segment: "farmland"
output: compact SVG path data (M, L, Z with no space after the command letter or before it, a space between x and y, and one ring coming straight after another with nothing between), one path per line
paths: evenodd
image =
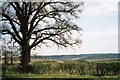
M32 58L45 59L59 60L69 61L72 60L109 60L113 59L111 60L116 59L120 59L120 54L116 53L93 53L89 54L83 54L73 55L75 54L71 55L57 55L47 56L41 55L43 56L35 55L37 56L32 56Z
M120 63L118 59L102 59L104 60L99 59L81 60L59 60L43 59L37 58L33 58L31 59L31 63L32 67L30 72L26 74L22 74L17 71L17 67L19 63L18 61L14 62L14 64L10 65L11 64L7 65L3 64L2 67L3 71L3 75L2 73L3 78L78 78L76 79L83 78L81 79L88 78L92 79L95 78L101 78L101 79L105 78L110 79L114 79L116 80L120 78L120 77L118 77L120 74Z

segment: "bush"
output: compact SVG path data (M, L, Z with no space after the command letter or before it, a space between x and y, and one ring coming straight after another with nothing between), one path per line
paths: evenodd
M34 63L30 66L32 66L32 70L31 70L33 74L52 74L65 75L63 74L68 75L85 75L100 76L98 77L105 76L111 76L111 75L113 76L120 75L120 62L114 62L106 63L90 62L66 62L62 63L52 62L38 62ZM5 65L3 67L3 73L4 75L9 74L13 74L17 73L16 68L17 70L17 66L13 66Z

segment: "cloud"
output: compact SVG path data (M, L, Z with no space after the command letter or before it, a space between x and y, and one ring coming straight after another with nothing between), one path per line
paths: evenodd
M88 32L84 34L83 43L82 48L78 51L83 52L89 52L87 53L96 52L118 52L118 30L113 28L108 28L108 29L100 31L96 31L89 33Z
M34 52L37 53L40 55L58 55L67 54L65 55L72 54L80 54L85 53L83 54L88 53L100 53L104 52L102 53L107 52L117 52L118 50L118 30L115 28L110 28L112 27L105 29L104 30L100 30L89 33L87 32L83 33L83 45L82 43L81 48L77 47L77 46L73 48L75 48L75 52L74 50L70 48L64 49L60 49L58 50L56 46L50 48L44 47L40 48L42 49L36 48L38 49Z
M118 31L117 28L108 28L108 29L96 31L94 31L90 33L86 33L88 37L106 37L117 36L118 35Z
M115 2L115 3L120 1L118 0L81 0L84 2ZM79 0L74 0L77 1L81 1Z
M82 15L117 15L118 11L118 3L116 2L85 2L84 5L83 11Z

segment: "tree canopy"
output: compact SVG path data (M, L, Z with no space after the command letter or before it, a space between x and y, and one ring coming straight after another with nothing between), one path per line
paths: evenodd
M47 40L51 41L55 43L59 46L61 45L62 46L66 47L69 45L75 44L79 43L80 40L72 40L70 36L72 33L71 31L75 30L77 31L81 30L81 28L74 24L71 20L71 19L80 17L76 15L78 15L78 13L81 13L81 9L80 6L84 4L83 3L79 3L67 2L21 2L9 2L3 4L3 14L2 12L4 22L2 32L3 30L3 34L10 34L15 41L20 45L22 45L22 41L24 40L24 37L28 39L29 40L34 40L33 43L29 46L32 48L36 46L40 43L41 44L45 44L45 42L43 41ZM71 40L73 41L74 42L68 41ZM68 34L65 36L63 35Z
M2 13L0 13L2 16L2 33L3 35L8 34L11 36L11 42L13 41L19 44L21 48L21 54L22 56L21 61L24 65L29 63L30 60L26 59L26 58L30 57L30 53L31 49L37 46L38 46L42 47L43 43L45 45L50 41L54 43L59 47L66 47L75 45L79 45L81 43L81 39L80 38L74 39L71 35L74 33L72 32L77 32L79 33L82 29L72 21L73 19L78 18L80 17L78 16L82 11L83 2L68 2L64 1L64 2L53 1L45 2L43 0L40 2L18 2L14 2L8 1L10 2L5 2L2 7ZM75 36L79 36L81 35L77 35ZM26 61L28 62L23 62Z

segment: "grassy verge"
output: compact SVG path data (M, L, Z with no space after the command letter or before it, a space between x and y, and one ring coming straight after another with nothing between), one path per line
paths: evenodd
M87 78L92 78L90 79L94 78L98 78L103 79L104 78L109 79L113 78L111 79L119 80L120 78L119 76L105 76L99 77L88 75L74 75L60 74L62 75L58 74L48 74L50 75L45 74L39 75L41 74L34 74L31 73L27 74L9 74L3 75L3 78L84 78L82 79Z

